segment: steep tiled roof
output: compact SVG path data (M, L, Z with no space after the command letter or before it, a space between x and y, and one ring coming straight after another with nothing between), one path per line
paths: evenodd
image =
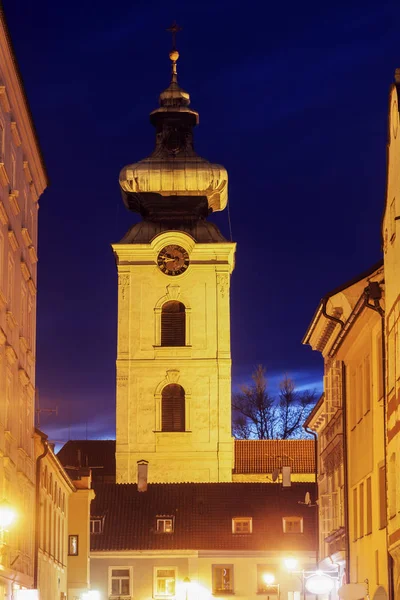
M58 453L57 457L65 468L70 467L78 468L79 467L91 467L93 480L107 478L108 481L112 480L115 481L116 466L115 455L115 440L69 440L61 449Z
M283 466L290 466L292 473L315 473L314 440L310 439L303 440L235 440L235 464L234 473L238 474L263 473L272 473L275 469L279 469Z
M98 517L104 515L104 525L102 534L91 534L91 551L132 550L279 550L291 551L315 549L315 506L300 504L309 490L311 498L315 498L315 483L293 483L290 488L284 488L279 484L251 483L183 483L179 484L149 484L146 492L138 492L136 484L98 484L94 486L96 497L91 506L92 515ZM304 534L282 534L282 520L283 516L304 516ZM240 535L232 533L232 517L253 517L253 533ZM175 521L174 533L156 533L156 516L173 516Z

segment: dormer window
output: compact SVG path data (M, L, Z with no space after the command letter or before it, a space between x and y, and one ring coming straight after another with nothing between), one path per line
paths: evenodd
M252 517L237 517L232 519L232 534L248 534L252 533Z
M91 518L90 521L90 533L93 534L99 534L103 532L103 518Z
M291 516L289 517L283 517L283 532L286 533L303 533L303 518L299 516Z
M172 517L157 517L156 524L156 529L157 533L173 533L174 531L174 518Z

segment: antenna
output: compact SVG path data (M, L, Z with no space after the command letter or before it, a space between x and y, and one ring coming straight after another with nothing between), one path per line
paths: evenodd
M55 413L56 416L58 416L58 405L54 408L40 408L40 401L39 390L37 387L35 394L35 403L36 409L35 407L36 421L37 427L40 428L40 414L43 413L49 413L47 414Z

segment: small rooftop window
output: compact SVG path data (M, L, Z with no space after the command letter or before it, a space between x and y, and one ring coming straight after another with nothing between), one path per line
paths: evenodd
M91 518L90 521L90 533L93 534L99 534L103 532L103 527L104 519L102 518Z
M174 518L172 517L157 517L156 522L156 529L157 533L173 533L174 529Z
M299 516L291 516L289 517L283 517L283 532L286 533L303 533L303 518Z
M248 534L252 533L252 517L236 517L232 519L232 533L237 534Z

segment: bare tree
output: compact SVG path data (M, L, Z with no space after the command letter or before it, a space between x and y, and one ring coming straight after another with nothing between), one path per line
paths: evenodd
M278 399L269 394L265 373L265 369L262 365L258 365L252 375L253 384L249 386L241 386L240 391L234 395L232 400L233 418L233 435L239 439L285 439L303 436L302 424L310 412L316 401L316 392L308 390L301 392L296 390L294 381L286 374L280 384L280 390Z

